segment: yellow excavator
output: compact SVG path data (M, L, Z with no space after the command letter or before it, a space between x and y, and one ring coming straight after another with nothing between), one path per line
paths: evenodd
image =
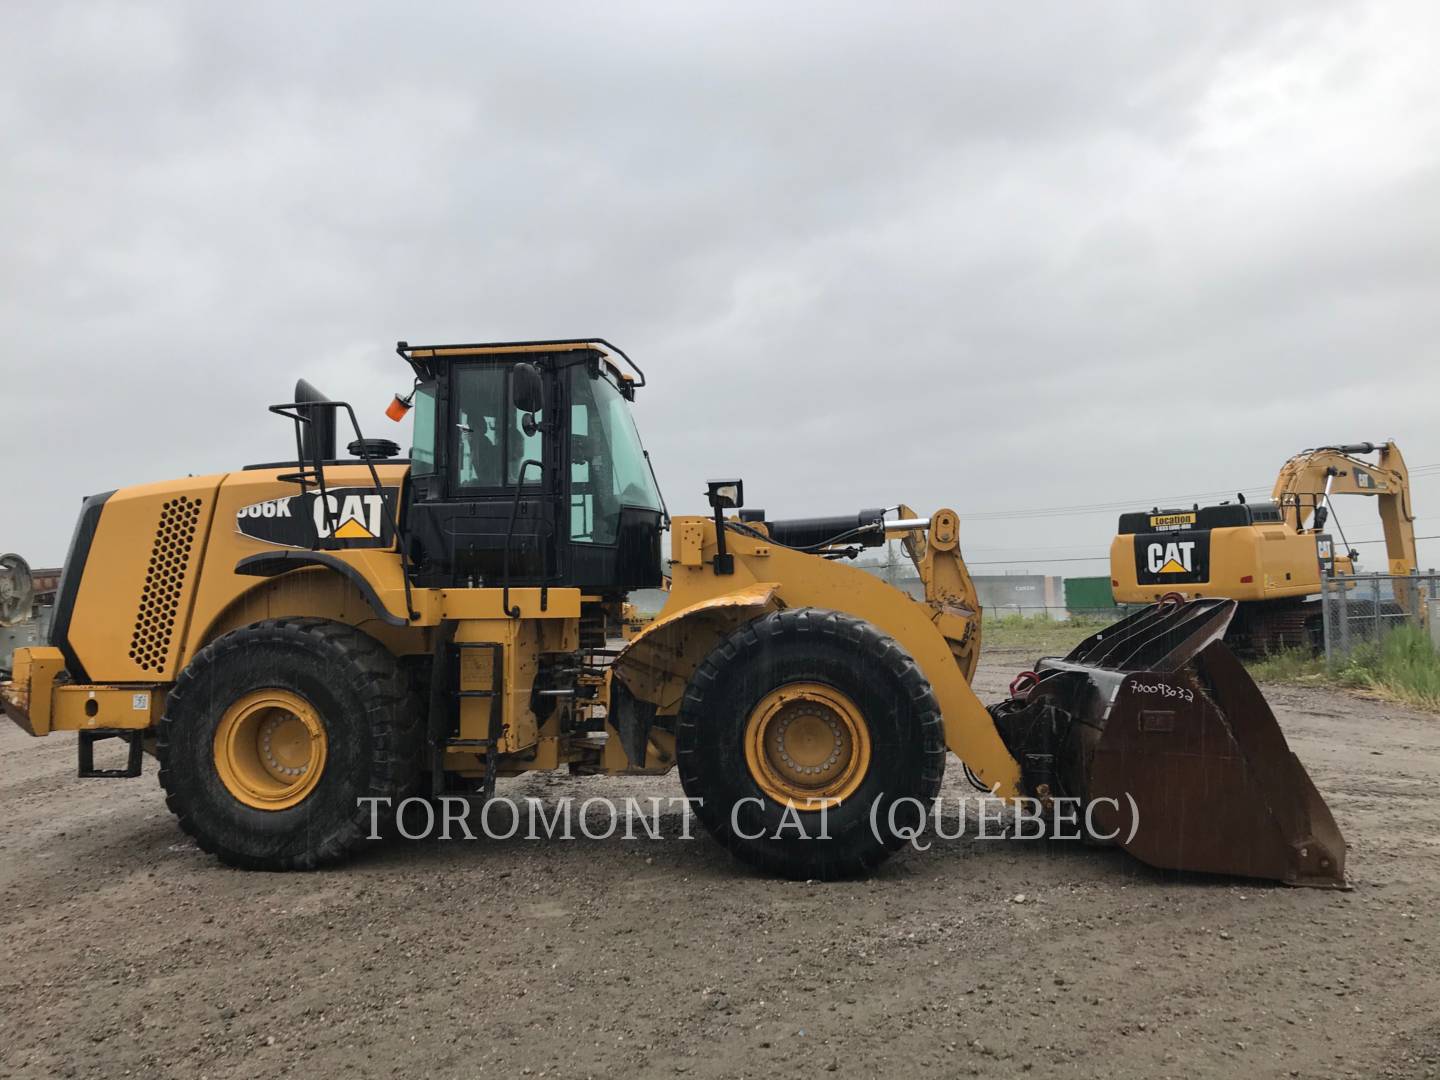
M353 409L300 382L293 401L270 408L294 424L294 448L283 460L103 493L85 500L64 567L49 645L18 649L0 704L32 736L77 732L80 777L135 777L153 755L170 810L203 850L244 869L301 870L335 862L365 843L378 819L415 801L464 800L467 811L495 796L497 778L562 767L575 774L654 775L676 770L696 815L719 841L748 863L790 877L827 879L865 874L923 828L939 792L948 750L992 797L1083 814L1086 838L1120 845L1152 866L1343 887L1345 842L1262 697L1221 639L1235 606L1230 600L1164 601L1138 612L1019 677L1008 699L986 708L970 688L981 646L981 609L960 551L959 516L945 508L923 517L905 508L786 520L746 506L740 479L710 481L707 514L669 518L629 410L646 378L621 349L599 339L397 347L415 382L387 411L415 415L411 450L362 434ZM917 600L845 561L888 540L901 541L925 588ZM670 528L669 590L658 616L625 632L627 592L663 585L662 532ZM123 747L123 765L101 767L96 746ZM354 430L344 458L335 449L338 419Z
M1281 468L1269 502L1247 502L1243 497L1214 506L1122 513L1110 551L1112 590L1119 603L1152 603L1168 595L1230 598L1238 605L1226 639L1238 652L1261 654L1295 647L1318 648L1323 642L1323 614L1317 598L1323 579L1353 574L1356 551L1338 551L1327 527L1333 515L1332 496L1346 494L1368 495L1378 500L1390 575L1414 575L1418 562L1408 470L1394 441L1318 447L1293 456ZM1414 611L1415 591L1400 580L1393 601L1381 601L1392 614ZM1373 618L1362 600L1347 606L1351 615ZM1374 464L1360 459L1359 455L1379 454Z

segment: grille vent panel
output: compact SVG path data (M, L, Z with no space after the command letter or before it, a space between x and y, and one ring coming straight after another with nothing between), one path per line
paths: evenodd
M129 656L141 670L159 673L166 667L201 507L200 498L178 497L163 504L140 601Z

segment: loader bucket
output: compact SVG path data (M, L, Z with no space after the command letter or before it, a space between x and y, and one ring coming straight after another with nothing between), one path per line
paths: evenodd
M1289 884L1344 888L1345 843L1330 812L1288 744L1259 688L1222 640L1235 608L1234 600L1201 600L1157 603L1086 639L1063 659L1042 660L1017 696L991 709L998 728L1022 766L1023 786L1036 797L1072 796L1094 806L1091 837L1116 844L1154 867L1278 880Z

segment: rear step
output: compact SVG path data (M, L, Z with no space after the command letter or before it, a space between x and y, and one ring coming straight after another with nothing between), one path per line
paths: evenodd
M1040 798L1064 796L1095 804L1094 831L1152 866L1277 880L1296 885L1345 888L1345 843L1327 807L1288 744L1262 693L1222 640L1236 606L1233 600L1206 599L1151 605L1085 640L1063 659L1042 659L1029 686L991 710L998 729L1021 765L1025 793Z

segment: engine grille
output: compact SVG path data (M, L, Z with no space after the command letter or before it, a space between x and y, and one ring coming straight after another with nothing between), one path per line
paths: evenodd
M176 618L189 564L192 544L199 520L201 500L179 497L163 504L139 606L129 655L141 670L162 672L169 656Z

